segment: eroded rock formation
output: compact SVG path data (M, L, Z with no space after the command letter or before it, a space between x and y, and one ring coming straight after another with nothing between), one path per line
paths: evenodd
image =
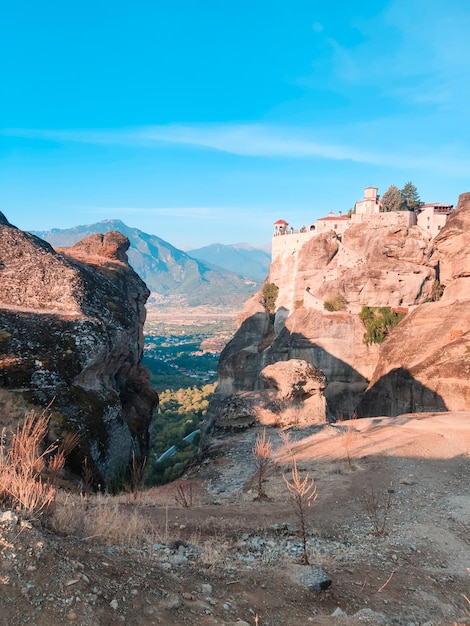
M151 417L158 400L157 396L150 386L147 371L141 364L146 301L150 291L127 263L128 240L117 232L91 236L71 247L56 251L44 241L9 224L4 215L0 213L0 386L23 394L33 403L42 407L52 403L54 437L69 431L79 432L81 439L73 458L78 470L85 457L97 480L107 484L129 461L133 452L139 457L146 455Z
M436 411L467 411L470 401L470 193L461 194L455 211L434 241L439 263L440 279L445 291L439 301L421 305L402 321L381 348L378 363L364 397L358 408L360 416L393 415L409 412Z
M328 418L347 417L357 410L359 416L390 415L416 411L461 410L468 407L470 396L470 254L470 194L462 194L455 212L435 240L419 226L406 225L406 220L375 220L354 224L341 236L332 231L314 236L301 247L277 254L271 266L268 280L279 288L274 321L267 313L261 293L254 297L246 307L240 328L221 356L219 367L218 405L214 404L208 418L217 421L217 409L231 393L257 393L262 387L261 372L266 366L298 358L323 372L328 382L324 392L328 405ZM363 306L396 308L409 313L382 345L364 343L365 327L358 314Z
M264 425L287 426L307 426L318 423L326 423L326 401L323 393L326 383L323 373L306 362L298 358L269 365L260 370L258 388L251 391L238 391L224 397L219 391L211 402L210 418L205 422L205 436L215 428L225 430L241 430L259 423Z

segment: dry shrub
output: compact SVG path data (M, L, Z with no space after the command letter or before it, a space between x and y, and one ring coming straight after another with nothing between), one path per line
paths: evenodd
M262 435L258 434L255 445L253 449L253 458L255 463L256 471L255 475L257 487L257 500L267 500L268 496L265 491L263 485L269 472L273 465L273 451L271 441L266 436L266 430L264 429Z
M119 545L133 547L141 547L144 542L152 544L162 537L149 520L142 516L136 509L120 504L113 496L98 494L90 497L81 495L67 494L62 493L57 499L53 514L49 521L49 527L56 532L65 535L73 535L88 541L94 540L105 545Z
M129 487L132 494L134 500L136 500L139 492L141 491L143 487L145 470L147 459L145 456L143 459L136 458L134 450L132 454L132 459L130 467L130 472Z
M23 423L17 427L16 432L12 435L10 444L7 450L5 431L3 431L0 448L0 501L2 505L19 511L24 517L35 518L49 512L55 500L56 490L53 485L44 480L42 474L47 466L47 457L57 449L55 445L45 447L45 440L48 428L49 418L45 411L38 416L31 410L25 417Z
M374 490L371 490L364 495L364 503L367 514L373 526L373 534L379 537L383 537L387 535L386 526L393 503L393 489L388 489L386 494L380 497Z
M342 424L342 431L341 437L345 452L346 456L347 464L349 469L353 470L357 469L356 465L352 458L352 448L354 444L357 437L357 431L355 428L355 424L357 420L357 414L354 412L349 419L343 421L342 416L339 417L337 421Z
M16 430L11 436L9 444L7 446L5 429L3 430L0 443L0 502L4 507L13 508L26 518L33 519L51 513L57 495L57 491L53 483L62 473L67 453L78 443L78 435L67 435L62 442L46 445L46 440L50 419L46 409L39 415L33 410L26 414L22 423L17 426Z
M191 484L184 486L181 482L177 487L175 496L175 500L178 504L184 508L191 508L193 505L193 492Z
M306 520L307 510L317 498L317 491L314 479L309 477L308 472L303 480L300 477L295 458L293 458L293 465L290 480L283 473L283 478L289 493L292 499L294 511L300 524L302 544L302 553L301 557L302 563L308 565L309 561L307 549L307 518Z

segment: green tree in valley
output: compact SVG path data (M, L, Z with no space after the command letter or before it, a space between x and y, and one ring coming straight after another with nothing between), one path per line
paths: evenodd
M384 193L381 199L381 211L384 212L399 211L402 203L402 196L400 190L395 185L391 185Z
M406 211L407 210L412 211L420 205L420 197L416 187L411 181L408 181L400 191L401 199L401 203L400 210Z
M201 386L203 387L182 388L176 391L168 389L160 394L160 401L159 410L152 427L153 433L151 444L151 450L146 469L145 481L148 486L165 483L174 480L180 476L196 453L198 445L198 436L187 440L183 439L200 428L207 411L210 399L215 389L215 383ZM165 452L169 450L173 445L175 449L172 454L158 463L159 457Z

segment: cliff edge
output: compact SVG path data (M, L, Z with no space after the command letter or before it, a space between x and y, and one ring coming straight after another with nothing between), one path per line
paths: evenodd
M408 412L439 411L467 411L470 400L470 193L461 194L455 211L434 241L439 266L440 282L445 289L440 301L423 304L417 308L399 324L389 338L381 347L377 364L365 394L358 407L358 412L361 416L392 415Z
M80 442L70 459L79 472L84 461L93 473L95 483L107 484L127 465L133 454L139 459L147 454L149 425L159 398L150 385L147 370L141 365L146 301L150 293L145 284L128 264L126 252L129 246L127 238L117 232L90 236L70 248L55 250L46 242L11 225L0 212L0 385L5 389L21 394L32 404L42 407L52 404L51 437L61 437L71 431L80 434Z
M325 392L328 419L347 417L356 411L359 416L396 415L409 412L459 410L467 408L470 398L469 373L470 281L470 194L463 194L454 213L436 237L401 214L380 214L362 222L353 224L343 234L331 230L312 236L303 244L275 255L267 280L279 290L271 316L261 291L248 302L241 317L239 330L221 355L218 374L219 384L214 405L210 407L208 421L216 425L218 408L229 395L257 391L262 385L264 368L280 361L302 360L323 373L326 379ZM365 342L365 326L360 316L363 307L383 307L406 316L388 335L384 344Z

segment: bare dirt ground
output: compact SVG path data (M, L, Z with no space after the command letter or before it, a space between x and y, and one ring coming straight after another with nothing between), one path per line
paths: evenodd
M9 511L0 520L0 625L32 624L53 626L68 623L86 626L176 624L260 626L386 624L407 625L470 624L470 411L368 419L289 431L289 441L282 441L276 428L266 430L274 447L276 463L263 486L270 500L257 501L252 450L261 428L217 437L212 442L207 459L176 484L142 493L136 500L121 498L121 509L143 517L155 531L153 542L130 548L120 545L103 545L100 537L61 536L11 520ZM309 565L301 565L299 524L282 476L289 476L294 455L302 478L314 477L319 495L307 512ZM333 582L327 591L310 591L300 580L313 567L326 572ZM88 501L89 515L93 515L95 503Z

